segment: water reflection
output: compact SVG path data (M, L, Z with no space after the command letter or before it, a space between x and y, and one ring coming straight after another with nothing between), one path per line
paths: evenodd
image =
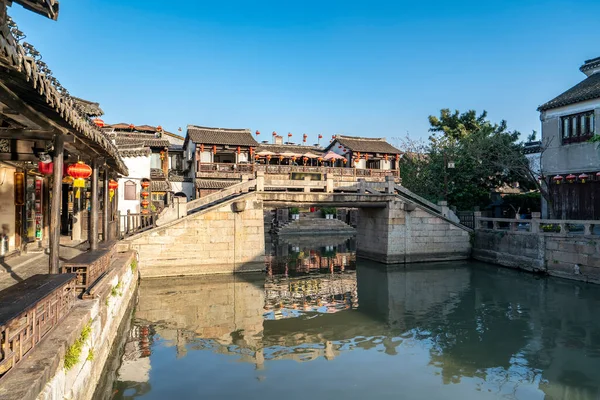
M360 260L357 265L348 242L343 240L331 254L328 243L312 249L299 243L281 243L272 249L271 274L265 275L148 280L141 283L134 323L127 338L111 397L116 399L145 398L151 399L212 397L312 398L444 398L599 399L600 378L600 323L596 317L600 299L599 287L554 279L541 279L531 275L474 263L463 263L389 268Z

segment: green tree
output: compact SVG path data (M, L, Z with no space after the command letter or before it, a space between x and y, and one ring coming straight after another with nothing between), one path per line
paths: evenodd
M485 129L490 129L495 132L502 132L506 130L507 126L506 121L502 120L499 124L493 124L487 118L487 111L484 110L478 117L476 110L471 110L461 113L457 109L453 113L448 108L440 110L440 118L432 115L429 116L430 132L434 132L432 139L436 139L436 133L442 133L445 139L459 140L464 138L475 132Z

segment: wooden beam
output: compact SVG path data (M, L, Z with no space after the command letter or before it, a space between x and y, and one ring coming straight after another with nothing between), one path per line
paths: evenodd
M60 223L62 188L63 160L64 150L63 135L58 135L55 139L54 145L53 170L52 197L50 208L51 215L50 218L50 243L49 274L57 274L59 270L60 228Z
M0 153L0 161L29 161L33 162L38 161L40 159L33 154L13 153Z
M88 240L90 244L90 250L97 250L98 246L98 195L99 197L98 188L98 179L99 175L98 172L100 163L98 159L94 159L92 162L91 191L91 197L90 218L89 227Z
M75 143L76 139L74 135L64 135L62 133L50 130L17 129L4 129L0 128L0 139L24 140L33 141L52 141L56 135L63 135L64 137L64 143Z
M103 241L106 242L109 240L109 234L108 230L109 222L109 216L110 204L108 182L109 184L109 173L108 168L105 167L103 177L103 203L102 218L103 226L102 224L103 234Z

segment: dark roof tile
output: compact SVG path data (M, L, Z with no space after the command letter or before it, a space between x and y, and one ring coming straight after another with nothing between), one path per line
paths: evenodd
M166 181L151 181L150 186L150 190L153 192L163 192L170 191L171 189L170 183Z
M216 180L200 179L196 179L196 187L202 189L222 189L233 185L240 182L232 180Z
M323 153L323 148L320 148L312 146L306 146L286 144L261 144L256 148L256 152L265 151L265 150L280 154L281 153L290 152L303 154L309 152L319 155Z
M211 145L257 146L258 144L249 129L214 128L189 125L187 129L187 136L192 142L200 144Z
M538 107L538 111L543 111L568 105L577 103L588 100L600 98L600 73L595 73L573 87L546 103Z
M343 146L354 152L374 153L391 154L401 154L401 151L390 144L383 138L371 138L357 137L337 135L335 139L326 149L327 151L334 145L336 141Z

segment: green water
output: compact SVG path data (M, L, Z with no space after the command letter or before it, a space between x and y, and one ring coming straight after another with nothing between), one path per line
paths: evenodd
M270 251L275 256L267 261L268 273L230 277L180 278L142 281L131 325L126 328L106 368L104 380L96 394L97 399L324 399L477 399L501 398L532 399L600 399L600 287L526 274L479 263L463 262L395 268L354 259L352 242L322 247L281 243Z

